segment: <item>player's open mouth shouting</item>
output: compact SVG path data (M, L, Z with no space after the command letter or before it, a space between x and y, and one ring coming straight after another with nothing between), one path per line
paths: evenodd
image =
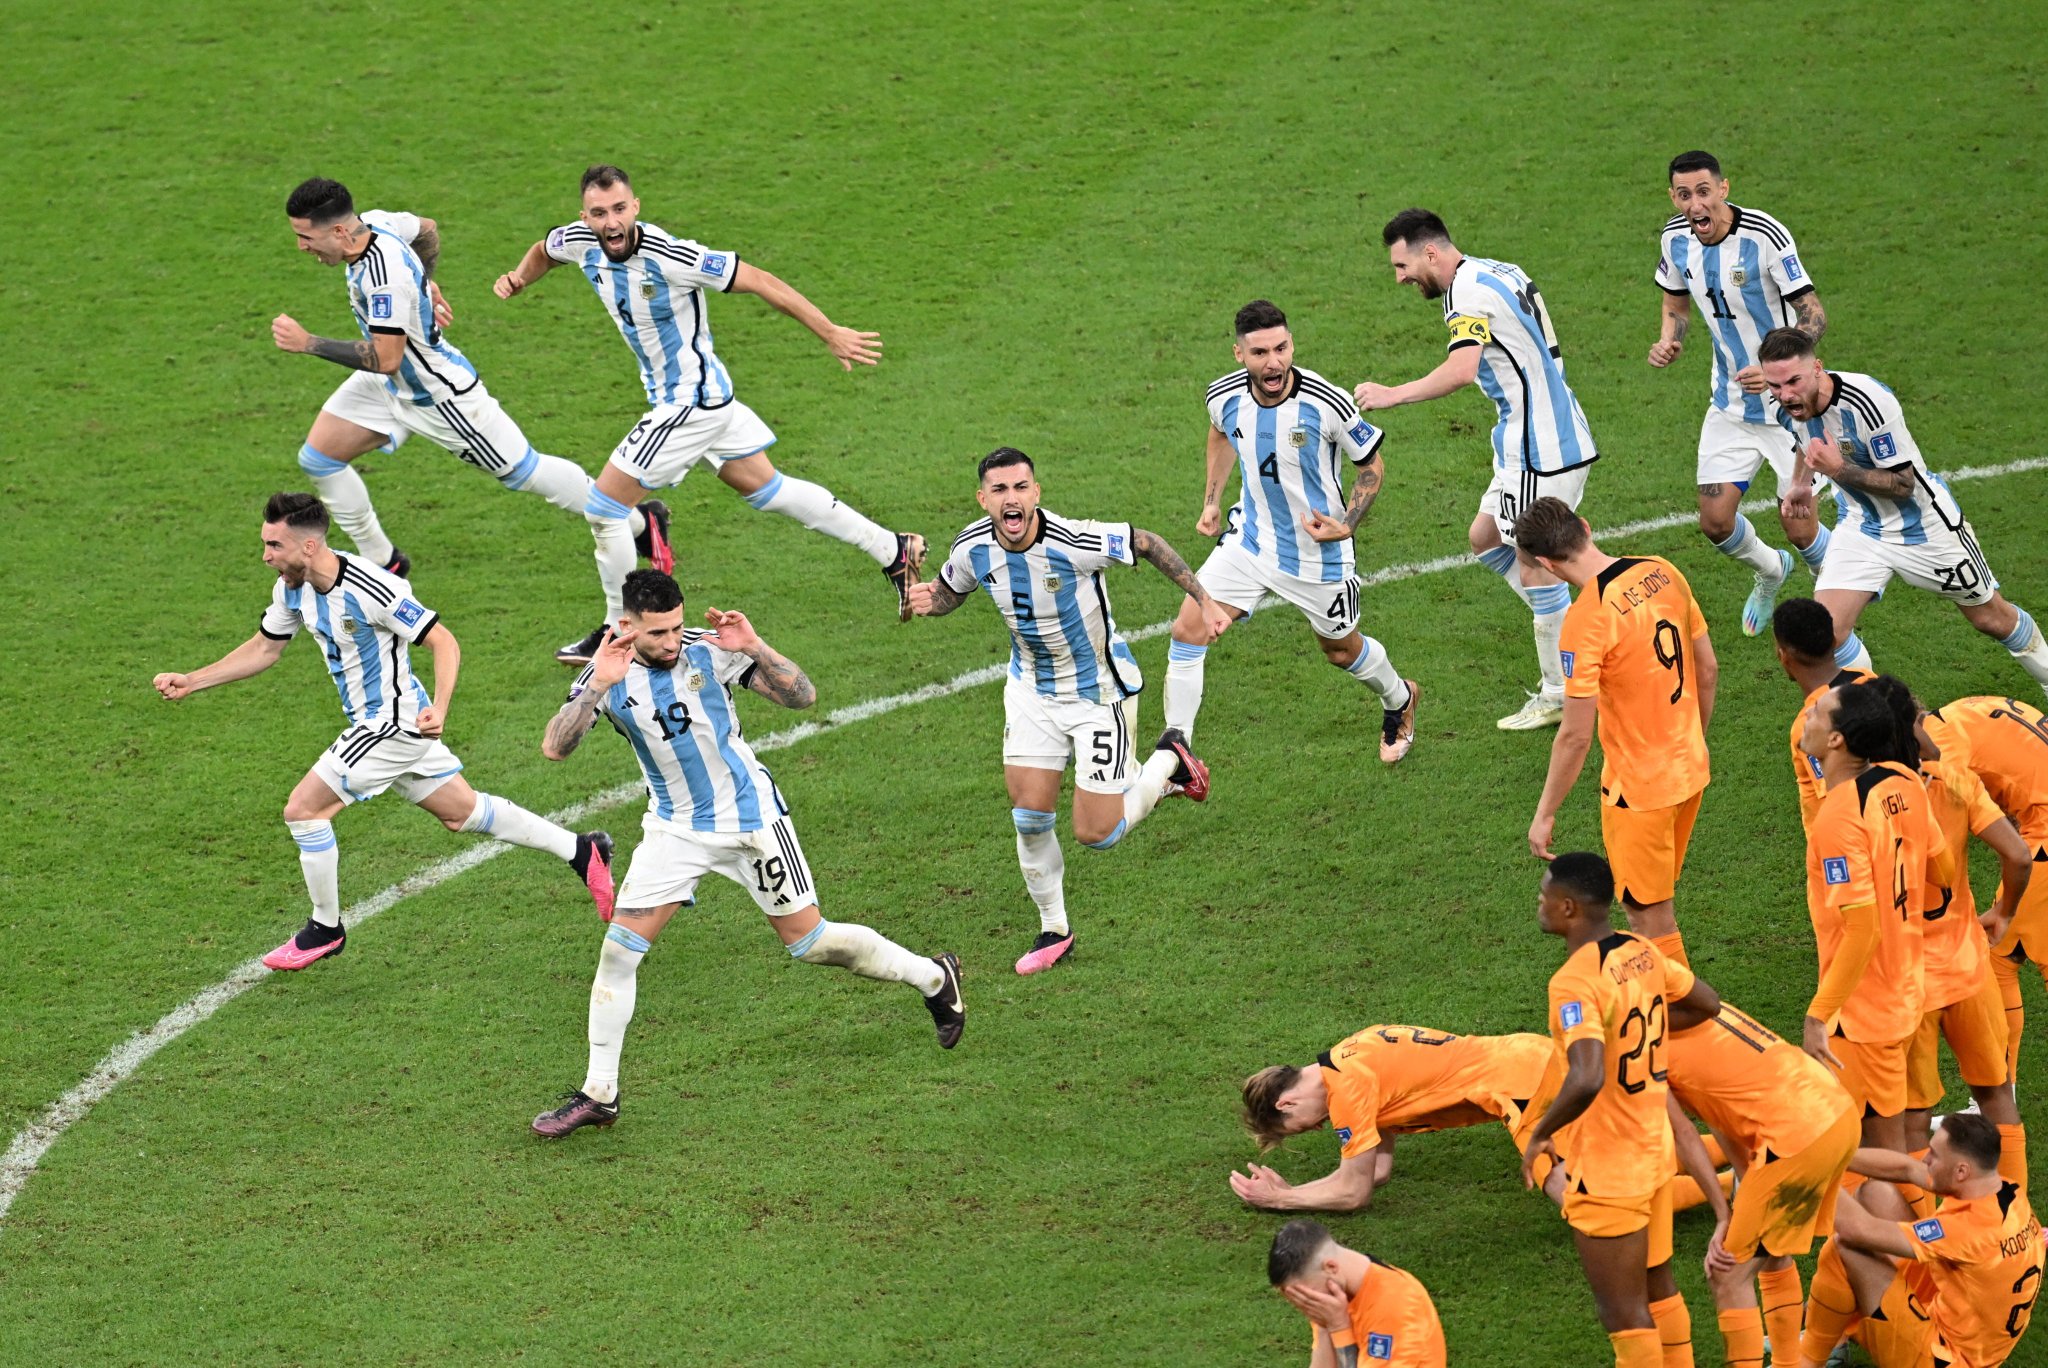
M1013 541L1021 540L1025 533L1029 519L1029 511L1019 505L1005 504L1000 511L999 519L1003 534L1006 539Z

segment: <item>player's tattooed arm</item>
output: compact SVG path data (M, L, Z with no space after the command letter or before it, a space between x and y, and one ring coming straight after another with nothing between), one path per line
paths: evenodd
M305 349L306 353L352 369L374 372L384 371L376 346L369 339L341 340L309 335Z
M1815 342L1819 341L1827 328L1827 317L1823 306L1816 292L1810 290L1793 301L1797 327Z
M746 687L784 707L796 710L806 709L815 704L817 697L815 686L801 668L763 643L755 650L747 652L755 665Z
M909 592L914 615L934 617L946 615L963 603L968 596L952 590L942 576L910 586Z
M597 707L605 690L587 686L565 703L548 723L542 744L543 757L552 760L563 760L574 752L595 724Z
M1898 499L1911 498L1915 485L1914 471L1908 466L1886 469L1871 469L1844 462L1840 469L1830 472L1831 477L1839 484L1868 493Z
M1199 602L1208 596L1184 560L1162 537L1138 527L1133 533L1133 549L1137 555L1152 564L1173 583Z
M1355 532L1375 500L1383 484L1384 474L1382 463L1375 456L1357 469L1345 516L1346 525Z
M437 222L430 218L420 217L419 230L411 245L414 252L421 262L425 276L432 280L441 248Z

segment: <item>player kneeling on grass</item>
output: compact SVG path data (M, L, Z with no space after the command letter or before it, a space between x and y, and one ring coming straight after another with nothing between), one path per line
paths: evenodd
M1354 1368L1362 1362L1402 1368L1445 1368L1446 1347L1438 1315L1428 1291L1414 1275L1338 1244L1321 1223L1298 1218L1281 1227L1268 1254L1269 1281L1315 1328L1310 1368Z
M338 852L330 820L344 808L393 788L454 831L475 832L551 853L570 863L589 889L602 916L611 912L610 838L600 831L577 835L500 797L475 792L460 776L463 765L441 740L461 658L457 641L437 615L413 598L410 584L363 558L328 547L329 510L309 494L281 493L271 496L262 519L263 561L279 576L257 634L222 659L191 673L158 673L153 686L168 700L259 674L276 662L301 626L315 634L340 695L349 726L292 791L283 817L296 842L313 907L307 925L262 961L272 969L297 970L344 950L338 890ZM425 643L435 659L433 700L410 670L409 647Z
M1041 932L1015 968L1020 975L1041 972L1071 953L1074 943L1064 904L1064 860L1055 829L1060 784L1070 754L1077 764L1072 822L1075 838L1097 850L1114 846L1166 796L1182 794L1199 803L1208 796L1208 769L1192 752L1184 734L1169 726L1144 764L1134 765L1132 733L1142 676L1113 619L1101 571L1145 559L1191 596L1210 642L1230 624L1227 611L1211 599L1183 560L1160 536L1131 524L1070 520L1040 509L1034 462L1021 450L1002 446L980 461L976 499L988 516L962 530L936 580L908 589L909 608L917 617L949 614L979 588L985 588L1010 628L1013 647L1005 694L1004 765L1024 880L1041 916Z
M637 967L678 908L693 901L697 883L709 872L745 886L796 960L844 967L864 977L908 983L923 993L944 1049L956 1045L965 1027L958 961L949 953L924 959L860 924L825 921L786 803L741 733L732 686L744 687L786 708L803 709L815 703L816 689L802 670L763 642L743 613L708 609L709 631L683 628L683 592L666 573L641 569L622 581L624 616L602 643L546 731L541 751L551 761L568 758L602 714L638 755L651 798L639 844L619 891L617 915L603 942L588 1013L589 1065L584 1086L531 1125L537 1134L558 1138L586 1125L608 1126L618 1118L618 1060L635 1005Z

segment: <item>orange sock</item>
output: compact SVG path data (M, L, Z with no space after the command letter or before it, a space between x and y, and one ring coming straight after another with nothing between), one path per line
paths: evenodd
M1613 1348L1616 1368L1662 1368L1662 1350L1658 1332L1654 1327L1611 1333L1608 1337Z
M2024 1189L2028 1188L2026 1156L2026 1135L2024 1125L1999 1125L1997 1128L2001 1143L2001 1153L1999 1171L2002 1177Z
M2003 954L1992 954L1991 965L2005 1011L2008 1030L2007 1062L2009 1079L2016 1079L2016 1066L2024 1023L2023 1000L2019 983L2020 966L2017 961Z
M1662 1353L1662 1368L1694 1368L1694 1358L1691 1340L1691 1319L1689 1310L1681 1295L1676 1294L1651 1304L1649 1309L1657 1327Z
M1667 959L1689 968L1689 964L1681 934L1676 931L1667 935L1652 937L1652 942L1663 954Z
M1863 1318L1855 1307L1855 1299L1835 1241L1832 1236L1824 1247L1816 1266L1806 1307L1804 1332L1800 1352L1805 1358L1817 1362L1825 1362L1850 1328Z
M1717 1319L1724 1346L1725 1368L1762 1368L1764 1345L1763 1323L1758 1308L1721 1309Z
M1802 1329L1803 1298L1799 1271L1796 1265L1789 1264L1782 1269L1760 1271L1757 1279L1762 1307L1762 1314L1775 1360L1786 1365L1795 1362Z
M1688 1175L1677 1175L1669 1181L1669 1189L1674 1213L1690 1210L1705 1203L1706 1198L1696 1182ZM1719 1187L1724 1197L1732 1199L1735 1175L1732 1170L1723 1170L1717 1174Z

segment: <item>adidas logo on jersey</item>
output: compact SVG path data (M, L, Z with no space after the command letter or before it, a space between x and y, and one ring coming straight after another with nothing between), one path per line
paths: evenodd
M1229 435L1232 440L1242 440L1243 435L1240 429L1234 427Z
M986 586L994 587L996 580L995 574L991 571L980 576L980 582Z

